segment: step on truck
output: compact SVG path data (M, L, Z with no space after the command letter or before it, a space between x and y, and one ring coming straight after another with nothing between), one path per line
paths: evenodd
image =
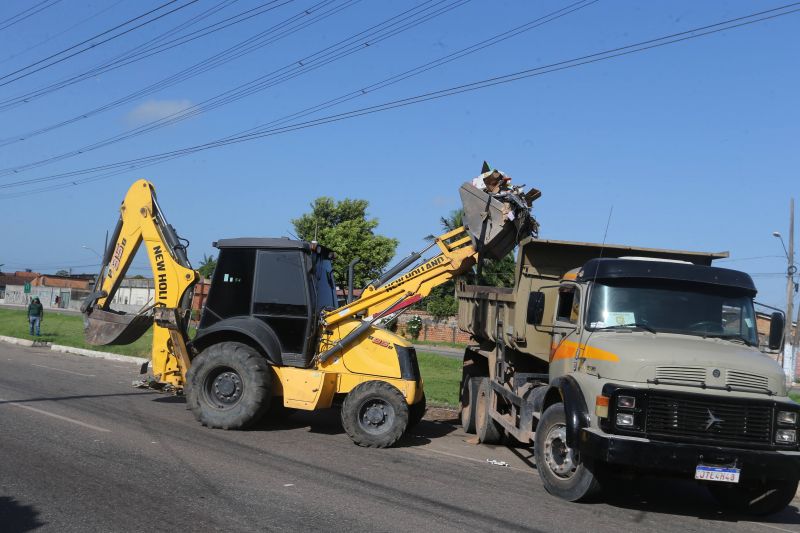
M466 431L475 432L482 443L497 443L506 435L533 447L537 470L548 492L574 502L599 494L611 471L676 476L701 482L723 506L755 514L769 514L783 509L794 497L800 473L797 432L800 406L787 397L786 379L779 365L765 353L781 351L784 314L772 313L768 336L759 339L753 299L757 290L748 274L710 265L727 253L701 253L535 239L520 242L513 289L457 284L459 324L477 343L464 351L461 391L461 420Z

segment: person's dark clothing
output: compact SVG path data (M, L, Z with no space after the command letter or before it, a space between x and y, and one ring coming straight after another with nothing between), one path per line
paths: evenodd
M28 317L43 317L43 306L39 301L34 301L29 304L28 309Z

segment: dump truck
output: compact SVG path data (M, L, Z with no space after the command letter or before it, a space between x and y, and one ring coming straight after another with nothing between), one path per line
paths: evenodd
M705 253L527 238L518 247L514 288L469 285L462 279L457 285L459 327L470 333L476 343L464 350L461 386L461 422L484 443L498 443L505 435L532 446L537 469L546 491L573 502L597 496L613 473L666 475L698 480L723 505L758 515L781 511L794 497L800 475L800 455L797 436L800 406L787 397L786 379L779 365L765 353L781 350L785 315L773 312L767 338L760 343L753 300L757 290L748 274L712 265L712 261L726 257L728 253Z
M473 268L481 252L490 255L507 254L521 236L530 235L535 224L530 212L533 195L507 183L502 172L486 168L480 177L492 186L472 187L472 202L465 209L483 221L472 234L462 226L434 238L425 250L411 254L366 287L358 298L339 307L332 265L336 253L318 243L285 238L245 237L221 239L213 244L220 251L210 290L195 336L189 337L190 302L198 274L188 261L187 243L168 222L156 198L154 185L144 179L133 183L120 207L117 224L106 250L95 288L83 304L86 341L94 345L130 344L153 327L153 343L148 382L183 394L198 421L211 428L240 429L252 426L274 406L314 411L340 403L343 429L358 446L391 447L426 412L423 382L412 343L376 324L388 314L398 312L429 293L431 289ZM146 248L155 284L155 299L135 314L113 309L113 298L139 246Z

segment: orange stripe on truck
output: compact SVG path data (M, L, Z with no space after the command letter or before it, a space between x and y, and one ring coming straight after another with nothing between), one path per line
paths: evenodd
M576 351L579 346L577 342L566 340L561 342L551 355L550 362L562 359L571 359L575 357ZM614 362L619 362L620 360L616 354L594 347L584 345L581 349L583 358L590 359Z

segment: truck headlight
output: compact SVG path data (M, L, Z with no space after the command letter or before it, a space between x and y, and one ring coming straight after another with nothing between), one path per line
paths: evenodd
M616 418L616 425L622 427L632 427L634 424L634 415L627 413L617 413Z
M797 413L793 411L779 411L777 417L777 421L779 424L790 425L795 425L797 421Z
M796 430L792 429L778 429L776 432L775 439L776 443L791 444L796 442Z
M632 396L619 396L617 399L617 406L620 408L631 409L635 408L636 402L636 398Z

